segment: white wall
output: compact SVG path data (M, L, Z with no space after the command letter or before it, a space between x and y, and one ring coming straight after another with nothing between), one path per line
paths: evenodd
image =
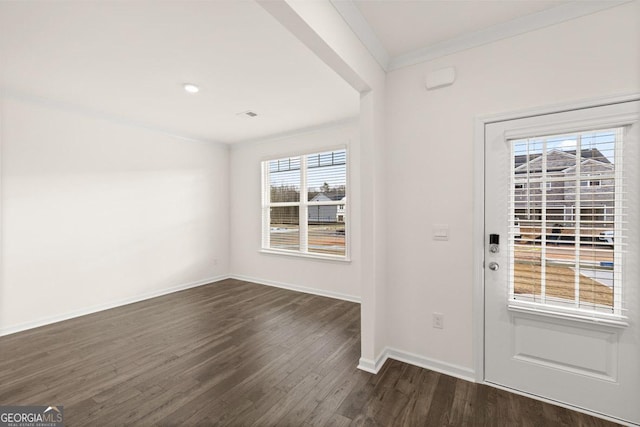
M18 97L7 97L2 100L2 286L0 290L0 334L140 298L163 293L180 286L208 281L228 274L228 149L224 145L182 139L142 128L129 126L50 104Z
M387 334L390 347L469 370L473 369L472 338L472 260L474 119L478 116L624 93L640 91L640 2L634 2L575 20L392 72L387 76L387 176L388 214ZM430 71L449 66L456 66L457 80L453 86L432 91L424 90L424 76ZM431 239L431 224L450 224L450 242L439 242ZM432 329L432 312L445 313L444 330Z
M271 158L322 150L340 145L347 145L349 158L348 207L350 218L360 218L360 151L357 122L354 122L276 139L233 145L230 152L230 205L231 239L230 243L231 263L230 271L233 276L254 281L274 284L358 301L361 295L360 282L361 249L360 242L361 227L358 221L353 221L351 228L351 263L260 253L261 241L261 161Z

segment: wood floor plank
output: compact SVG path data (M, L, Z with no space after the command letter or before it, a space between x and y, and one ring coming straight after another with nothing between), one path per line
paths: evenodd
M219 282L112 309L0 338L0 405L52 404L65 406L65 425L204 426L410 426L612 426L609 422L483 385L468 382L390 359L376 376L356 369L360 353L360 308L357 304L230 279Z
M474 388L472 383L457 378L455 385L454 395L448 419L448 425L452 426L467 425L471 425L475 419L473 415L473 394Z

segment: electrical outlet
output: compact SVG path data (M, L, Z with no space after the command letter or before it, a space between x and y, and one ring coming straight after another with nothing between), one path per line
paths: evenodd
M433 315L433 328L443 329L444 327L444 316L442 313L438 313L434 312Z

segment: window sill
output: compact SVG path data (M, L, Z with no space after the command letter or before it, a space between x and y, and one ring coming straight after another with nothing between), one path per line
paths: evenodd
M282 255L290 257L323 261L328 262L347 263L351 263L351 259L344 257L334 256L328 255L312 254L289 251L268 249L260 249L259 252L264 254L273 255Z
M564 320L574 321L596 325L620 328L624 328L629 326L626 317L617 315L601 313L591 313L578 310L564 309L560 307L550 307L545 305L518 301L509 301L508 306L508 311L524 313Z

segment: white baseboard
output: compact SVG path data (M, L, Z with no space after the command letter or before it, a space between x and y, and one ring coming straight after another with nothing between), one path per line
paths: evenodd
M90 314L137 302L207 284L230 278L252 282L259 284L277 287L296 291L318 295L353 302L360 303L360 298L354 296L317 289L305 287L238 275L221 275L200 280L185 284L141 294L135 296L65 313L11 326L0 328L0 336L3 336L51 324L81 316Z
M377 370L378 371L375 367L375 363L373 360L364 358L360 358L359 361L357 368L366 372L372 373L373 374L377 374Z
M118 300L107 303L69 312L62 314L39 319L12 326L0 328L0 336L3 336L70 319L77 317L86 315L137 302L188 289L227 279L230 276L224 275L212 277L168 288L157 290Z
M387 360L392 359L437 372L475 383L475 371L471 369L448 363L392 348L386 347L376 359L376 361L361 358L358 368L367 372L377 374Z
M356 296L336 292L328 291L322 289L312 288L296 285L274 281L234 274L230 274L229 278L270 286L316 295L352 302L357 303L361 303L361 298Z
M372 373L373 374L377 374L380 370L388 358L387 353L386 355L386 350L374 360L364 358L360 358L357 368L366 372Z

